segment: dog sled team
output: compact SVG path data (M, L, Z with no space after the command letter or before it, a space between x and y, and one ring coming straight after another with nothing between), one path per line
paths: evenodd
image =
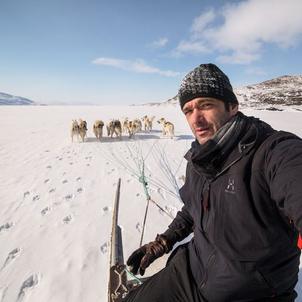
M138 118L134 119L124 118L120 120L118 119L112 119L106 124L107 134L108 137L113 138L114 136L121 139L123 134L128 135L129 138L133 138L135 134L142 131L147 132L151 132L153 128L153 123L156 116L149 117L146 115L140 119ZM80 119L78 120L72 120L71 131L71 141L73 142L76 136L78 143L80 140L84 142L87 135L88 128L87 127L87 121ZM156 122L162 126L162 136L173 138L174 136L174 124L162 117ZM105 123L101 120L96 120L93 125L92 129L94 134L97 139L101 141L104 134L103 127L104 129Z

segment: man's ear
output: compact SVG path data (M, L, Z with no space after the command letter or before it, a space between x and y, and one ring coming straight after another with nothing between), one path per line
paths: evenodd
M239 108L238 104L231 103L230 105L229 103L229 110L232 116L234 116L238 111L238 106Z

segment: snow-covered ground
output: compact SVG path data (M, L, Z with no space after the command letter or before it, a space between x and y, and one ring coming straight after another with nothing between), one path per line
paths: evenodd
M125 259L139 245L146 202L144 190L139 178L143 163L151 197L170 214L174 215L181 206L176 189L182 185L185 168L183 156L190 145L193 138L183 116L178 107L171 106L131 106L127 107L77 106L28 106L24 107L12 106L0 106L0 206L0 302L28 301L33 302L87 301L92 302L107 301L108 266L112 211L117 182L121 177L121 190L119 222L122 227ZM105 136L101 143L93 137L92 123L99 118L106 122L111 118L134 117L141 117L147 114L166 118L176 125L176 137L172 139L162 137L160 126L156 122L151 133L140 132L133 140L124 136L122 140ZM302 112L281 112L244 110L244 113L262 118L276 128L291 131L302 137L301 119ZM144 238L144 242L154 239L157 233L164 231L172 219L151 203L149 209ZM70 133L71 119L84 118L88 124L88 137L85 143L71 142ZM296 287L301 296L297 301L302 301L302 281Z

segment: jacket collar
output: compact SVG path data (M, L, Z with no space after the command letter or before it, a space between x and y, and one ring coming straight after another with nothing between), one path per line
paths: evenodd
M214 179L226 171L243 157L245 156L262 143L268 136L274 132L271 126L260 120L256 118L252 117L248 117L240 113L246 122L246 127L242 130L242 134L234 144L227 157L221 164L221 165L210 172L205 170L200 163L194 162L192 158L193 152L193 147L184 155L185 159L192 164L194 168L199 174L203 174L206 178L210 179Z

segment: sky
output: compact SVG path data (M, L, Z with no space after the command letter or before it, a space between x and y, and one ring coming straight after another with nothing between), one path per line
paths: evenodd
M162 102L176 96L182 77L201 63L215 63L229 76L233 87L254 84L283 75L302 75L302 0L235 0L231 1L215 0L155 0L151 1L131 0L26 0L0 0L0 92L26 97L38 103L53 104L93 104L102 105L139 104L151 102Z

